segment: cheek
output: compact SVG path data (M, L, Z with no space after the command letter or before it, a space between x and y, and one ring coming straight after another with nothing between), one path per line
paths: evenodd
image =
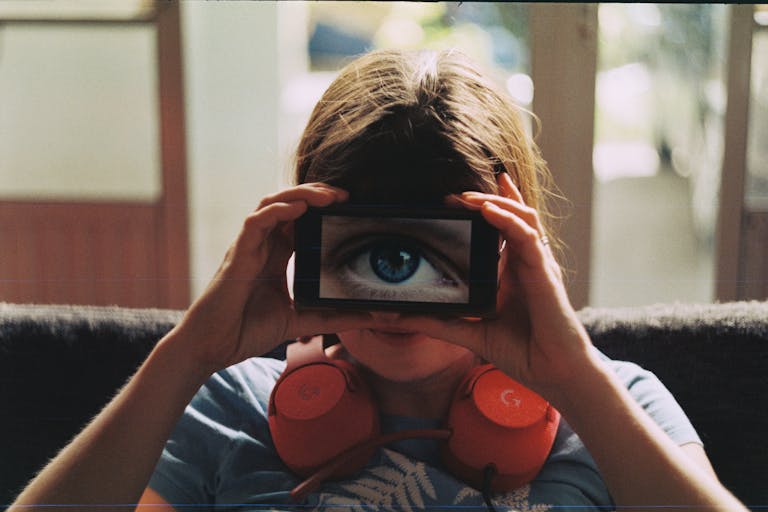
M375 361L377 356L375 348L371 342L370 337L365 334L364 331L351 331L336 334L348 354L357 361L367 367L371 366L370 362Z
M347 331L335 334L339 339L341 343L351 355L357 359L358 347L364 346L362 342L362 335L361 331Z

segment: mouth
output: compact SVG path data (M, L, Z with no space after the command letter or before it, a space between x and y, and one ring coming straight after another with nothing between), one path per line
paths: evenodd
M369 333L378 341L388 345L395 345L400 347L417 343L423 340L424 336L419 332L391 327L375 329L369 329Z
M408 335L417 334L415 331L403 329L395 327L387 327L385 328L374 328L368 329L374 333L389 334L398 335Z

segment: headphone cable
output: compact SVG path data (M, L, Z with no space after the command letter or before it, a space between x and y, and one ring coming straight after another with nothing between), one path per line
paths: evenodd
M490 512L497 512L495 507L491 499L491 486L493 478L498 474L495 464L490 463L485 466L483 473L483 483L481 492L486 506Z

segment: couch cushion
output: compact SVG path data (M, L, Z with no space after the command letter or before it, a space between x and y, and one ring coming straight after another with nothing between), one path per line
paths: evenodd
M637 308L587 309L578 312L595 344L611 358L633 361L656 373L677 398L692 420L723 483L750 506L768 504L768 441L765 435L768 430L768 302L708 305L661 305ZM0 504L9 503L25 483L99 411L134 372L157 341L183 317L180 311L71 306L31 306L0 304L0 462Z

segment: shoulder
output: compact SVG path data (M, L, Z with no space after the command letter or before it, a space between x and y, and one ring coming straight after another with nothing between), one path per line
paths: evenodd
M296 483L277 457L270 438L268 424L268 406L270 393L285 365L284 361L262 358L253 358L218 372L209 378L185 409L166 445L150 482L150 487L159 493L168 503L211 503L216 496L230 503L242 503L248 491L254 496L269 492L270 485L280 490Z
M185 409L174 430L174 437L195 437L211 442L218 439L218 444L227 443L239 435L240 431L248 424L262 425L267 423L269 397L285 363L274 359L252 358L218 372L211 376L201 387Z
M659 379L650 371L633 362L613 359L604 354L597 349L595 351L604 364L608 366L633 396L636 400L642 398L643 393L652 390L668 392Z
M190 408L212 415L227 413L242 418L252 417L254 414L266 417L270 395L275 384L285 367L285 362L280 360L265 358L252 358L222 370L213 375L201 388L190 404Z
M633 362L611 359L600 353L602 359L624 385L637 402L647 410L657 401L674 400L671 394L654 373L644 368Z
M271 387L276 381L285 368L286 363L282 360L260 357L254 357L237 364L224 369L218 372L212 376L212 380L226 382L237 389L260 387L266 384Z
M600 353L601 357L624 385L635 400L678 445L693 443L701 444L701 440L684 411L672 394L654 373L632 362L627 361L613 360Z
M285 361L274 359L257 357L248 359L238 364L229 367L218 372L211 377L204 387L217 388L238 394L252 395L259 398L266 390L267 396L285 368Z

